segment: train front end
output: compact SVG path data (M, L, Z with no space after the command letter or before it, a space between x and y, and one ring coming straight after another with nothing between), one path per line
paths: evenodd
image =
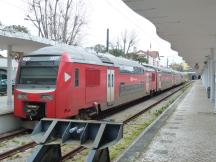
M51 117L49 118L55 117L56 114L55 107L56 85L59 65L61 56L53 55L55 56L49 55L37 55L33 56L25 56L20 62L17 74L16 83L14 93L14 113L17 117L28 120L39 120L44 117Z

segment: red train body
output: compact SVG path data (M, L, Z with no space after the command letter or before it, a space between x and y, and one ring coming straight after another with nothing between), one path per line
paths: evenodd
M78 114L82 115L87 112L89 113L102 111L143 97L171 87L179 84L183 82L183 77L180 73L161 69L147 65L141 65L136 62L122 58L115 57L109 54L94 54L86 52L85 50L77 47L68 48L51 46L53 47L45 47L25 56L20 62L18 70L14 94L14 103L15 107L14 112L16 116L23 119L38 120L43 117L56 118L65 118L77 115Z

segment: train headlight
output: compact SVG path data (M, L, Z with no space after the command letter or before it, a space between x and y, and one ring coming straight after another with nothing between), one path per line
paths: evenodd
M18 100L27 100L28 98L27 94L18 94L17 97Z
M32 59L29 57L23 57L23 61L30 61Z
M42 100L49 100L49 101L53 100L53 95L49 94L42 94L41 97Z
M58 56L53 56L49 58L51 61L55 61L59 60L60 57Z

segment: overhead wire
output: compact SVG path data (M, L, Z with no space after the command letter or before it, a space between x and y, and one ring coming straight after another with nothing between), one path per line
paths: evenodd
M143 27L140 26L140 22L139 24L138 21L134 20L137 18L133 19L129 16L128 16L122 11L118 9L120 8L118 8L111 3L110 2L109 0L105 0L105 1L108 5L114 9L124 17L125 17L125 19L129 20L133 26L137 29L138 28L140 32L144 34L145 35L149 35L147 36L151 37L150 34L144 31Z
M127 16L123 11L119 10L119 8L113 5L110 1L111 0L105 0L105 1L109 6L113 8L119 13L125 17L126 19L130 21L135 28L139 30L139 32L143 34L143 35L147 35L149 38L149 42L152 46L152 40L155 36L156 37L156 41L153 42L155 43L160 46L161 46L161 42L157 42L159 41L157 38L157 37L161 39L161 41L164 41L169 44L169 45L171 49L170 43L171 42L169 42L165 40L164 40L158 36L156 32L154 32L156 33L152 32L153 35L151 35L148 33L144 31L143 27L141 27L139 22L136 18L135 16L133 20L130 16ZM152 23L149 21L148 19L149 23ZM154 23L153 25L155 26ZM115 2L116 4L116 1Z
M23 8L10 2L6 0L2 0L0 1L5 1L3 2L11 6L23 11L24 10L26 10L26 8ZM24 2L24 1L23 0L23 2Z

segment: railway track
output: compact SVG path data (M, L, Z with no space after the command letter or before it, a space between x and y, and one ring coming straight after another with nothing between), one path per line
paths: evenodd
M5 141L3 140L8 140L22 134L27 132L27 130L25 129L19 129L21 130L16 130L12 132L6 133L0 135L0 142Z
M162 97L159 97L159 99L154 101L154 102L146 107L142 108L144 109L142 110L126 119L125 118L122 122L125 124L126 124L139 116L144 113L151 108L158 104L164 100L182 89L188 85L188 84L184 85L183 85L167 92L164 93L168 93ZM0 160L2 160L12 156L19 152L22 152L27 150L36 146L37 144L33 142L31 142L24 145L20 146L17 147L2 153L0 153ZM62 157L61 161L64 161L70 159L87 148L80 146L74 149L66 154ZM102 114L102 115L96 118L101 119L103 119L116 113L120 113L119 112L128 108L135 105L137 103L132 103L132 106L130 103L129 106L121 106L126 108L112 109L114 110L110 111L103 113ZM13 137L25 132L27 131L25 130L19 130L19 131L6 135L2 135L2 138L0 135L0 142L5 140L8 139L13 138ZM152 98L155 99L155 98L156 97ZM106 115L104 114L106 113ZM173 92L170 92L171 91ZM163 93L162 94L163 96Z
M22 152L27 150L28 149L35 147L37 144L34 142L30 142L30 143L20 146L17 147L7 151L0 154L0 160L6 159L7 158L11 156L16 154L18 152Z
M126 124L133 120L139 116L143 114L150 109L160 103L164 100L168 98L177 92L181 90L190 84L190 83L187 84L180 87L175 88L173 91L174 92L169 93L163 97L161 98L160 98L154 102L150 105L146 107L142 110L126 119L122 121L125 125ZM79 146L63 156L61 160L62 161L68 160L69 159L73 157L82 151L86 149L86 148L82 147L84 146ZM113 114L116 113L116 110L114 110L114 112L111 111L106 115L109 116ZM102 119L106 117L104 114L99 118Z
M29 142L29 143L19 146L16 147L1 153L0 154L0 161L17 153L17 152L21 152L26 150L30 148L35 146L36 144L33 142ZM7 141L11 140L12 139L22 135L26 133L29 133L30 134L29 130L25 129L19 129L21 130L16 130L12 132L2 134L1 136L0 134L0 142Z

